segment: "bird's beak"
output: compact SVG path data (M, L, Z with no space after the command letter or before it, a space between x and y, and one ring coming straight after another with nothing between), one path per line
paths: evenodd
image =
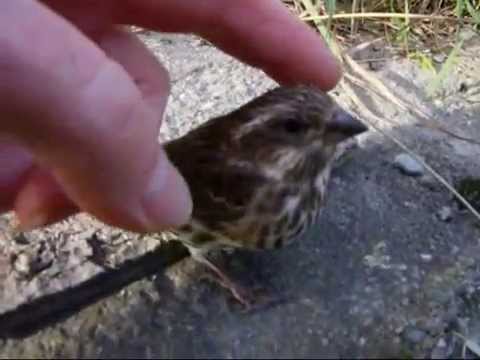
M329 122L327 122L325 132L325 136L327 140L332 142L337 143L341 142L347 139L360 134L368 130L368 127L366 126L351 114L342 109L337 109L331 118Z

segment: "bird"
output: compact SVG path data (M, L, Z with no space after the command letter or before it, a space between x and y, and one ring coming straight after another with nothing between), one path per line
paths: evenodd
M312 85L277 86L228 113L212 118L179 138L166 142L164 147L170 160L186 180L193 200L192 214L189 222L173 231L179 241L187 247L193 259L205 265L215 274L221 285L228 289L237 300L248 308L252 303L245 291L231 280L222 270L209 259L209 254L215 250L240 248L255 251L283 248L300 238L318 219L324 204L337 145L368 130L364 123L338 105L328 93Z

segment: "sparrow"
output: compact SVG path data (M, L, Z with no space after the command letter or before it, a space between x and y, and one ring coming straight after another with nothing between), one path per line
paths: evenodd
M239 248L252 250L275 249L284 247L299 239L319 218L326 195L328 183L338 144L368 130L364 124L342 108L325 92L313 86L301 85L297 86L279 86L248 102L235 110L206 122L179 138L166 143L165 148L169 158L184 177L189 187L194 204L191 219L187 224L174 230L178 240L188 248L192 257L210 268L223 286L229 289L234 297L248 308L251 304L244 291L207 257L212 250L231 248Z

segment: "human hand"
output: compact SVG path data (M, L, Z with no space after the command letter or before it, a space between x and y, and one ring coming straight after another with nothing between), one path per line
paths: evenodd
M317 34L299 21L277 0L246 0L238 1L208 0L197 2L186 0L123 0L52 0L46 1L24 0L5 0L0 3L0 175L0 213L14 209L24 229L47 225L81 210L90 213L106 223L134 231L157 231L183 223L188 219L192 206L188 189L181 176L171 164L158 141L158 132L169 92L168 72L135 36L122 29L118 24L129 24L165 32L196 33L238 59L261 69L283 84L306 82L315 84L324 89L333 88L340 76L339 67Z

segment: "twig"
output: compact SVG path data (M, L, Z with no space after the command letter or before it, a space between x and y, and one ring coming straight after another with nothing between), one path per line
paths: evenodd
M189 255L188 250L178 241L168 241L156 249L133 260L129 260L116 269L106 271L74 287L36 299L29 303L23 304L12 310L0 315L0 338L23 338L65 319L73 315L104 298L112 295L134 282L159 272L178 262Z
M349 13L337 14L331 15L331 19L345 19L368 18L403 18L424 20L447 21L457 22L460 20L458 18L450 16L435 15L415 14L396 13L378 12L368 12L364 13ZM328 20L330 17L329 15L312 15L300 17L301 20L306 21L310 21L314 20L319 21ZM463 20L467 22L472 22L472 19L467 18Z

